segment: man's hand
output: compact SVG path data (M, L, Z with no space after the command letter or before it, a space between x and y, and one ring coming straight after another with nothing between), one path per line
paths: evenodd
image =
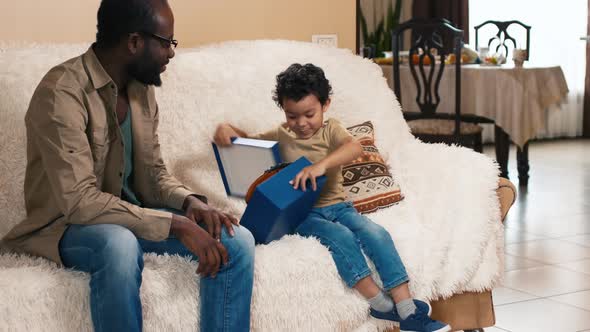
M311 182L313 192L317 190L316 178L325 174L326 170L322 163L317 163L306 167L302 169L291 182L289 183L293 185L294 189L298 189L300 186L303 191L306 191L306 183L309 178Z
M199 265L195 273L205 277L208 276L215 277L221 265L227 263L229 258L225 247L218 241L213 238L202 228L189 220L188 218L173 214L170 232L180 240L183 245L199 258Z
M214 137L214 142L218 145L223 146L227 146L231 145L232 141L231 139L234 137L239 137L243 136L238 133L232 126L226 123L222 124L220 124L217 128Z
M187 199L189 201L186 208L185 214L187 218L196 223L204 222L208 233L215 239L219 241L221 237L221 225L223 224L226 228L230 236L234 237L233 225L239 225L238 219L228 214L222 212L210 206L193 196L188 196Z

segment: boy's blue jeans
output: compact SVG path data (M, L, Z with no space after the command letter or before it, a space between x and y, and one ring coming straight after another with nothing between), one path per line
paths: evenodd
M96 225L69 225L59 244L60 255L65 266L81 271L90 273L90 302L92 319L95 331L142 331L142 312L139 292L142 280L143 252L187 256L197 259L178 239L171 237L164 241L156 242L136 238L132 232L122 226L109 224ZM228 263L221 266L216 278L204 277L200 279L200 331L248 331L250 323L250 307L253 281L254 259L254 238L246 228L234 226L235 236L230 238L223 226L221 241L227 250L229 257Z
M328 206L313 209L303 223L295 231L302 236L312 236L318 238L323 245L329 248L339 273L342 278L349 287L353 287L357 282L371 274L370 270L364 257L363 252L372 260L383 283L384 290L388 291L408 281L408 277L400 257L395 248L392 238L384 228L374 223L369 219L356 211L351 202L343 202Z

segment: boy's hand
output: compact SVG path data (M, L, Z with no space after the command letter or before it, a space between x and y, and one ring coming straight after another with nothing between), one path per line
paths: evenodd
M317 190L316 176L317 177L324 175L327 169L321 163L317 163L306 167L302 169L291 182L289 183L293 185L294 189L298 189L300 186L303 191L306 191L306 181L309 179L311 182L312 190L315 191Z
M225 124L220 124L217 128L214 137L214 141L217 145L224 146L228 146L232 144L232 140L230 140L234 137L238 137L242 136L238 134L230 124L224 123Z

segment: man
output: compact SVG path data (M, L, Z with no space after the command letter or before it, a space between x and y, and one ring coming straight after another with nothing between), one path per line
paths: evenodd
M168 173L161 157L157 131L159 113L152 86L161 86L160 76L175 53L174 26L173 14L166 0L102 0L99 10L96 41L86 53L51 69L41 81L32 98L26 117L28 160L25 183L27 217L4 238L5 245L16 251L46 257L67 267L90 273L90 296L92 320L96 331L141 331L142 315L139 293L144 252L191 255L199 261L201 312L201 331L240 331L249 329L250 303L252 291L254 242L251 234L232 217L208 205L205 197L195 194ZM178 215L166 211L181 210Z

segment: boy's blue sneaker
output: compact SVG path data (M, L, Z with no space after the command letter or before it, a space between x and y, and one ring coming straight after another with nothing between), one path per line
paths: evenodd
M400 332L446 332L451 330L451 327L447 324L432 319L427 315L423 312L417 311L405 319L400 321Z
M398 313L395 305L393 310L389 312L381 312L370 308L370 315L375 318L379 319L392 321L396 322L400 322L401 318ZM420 300L414 299L414 303L416 306L416 313L420 312L425 313L429 316L431 315L432 309L429 303Z

